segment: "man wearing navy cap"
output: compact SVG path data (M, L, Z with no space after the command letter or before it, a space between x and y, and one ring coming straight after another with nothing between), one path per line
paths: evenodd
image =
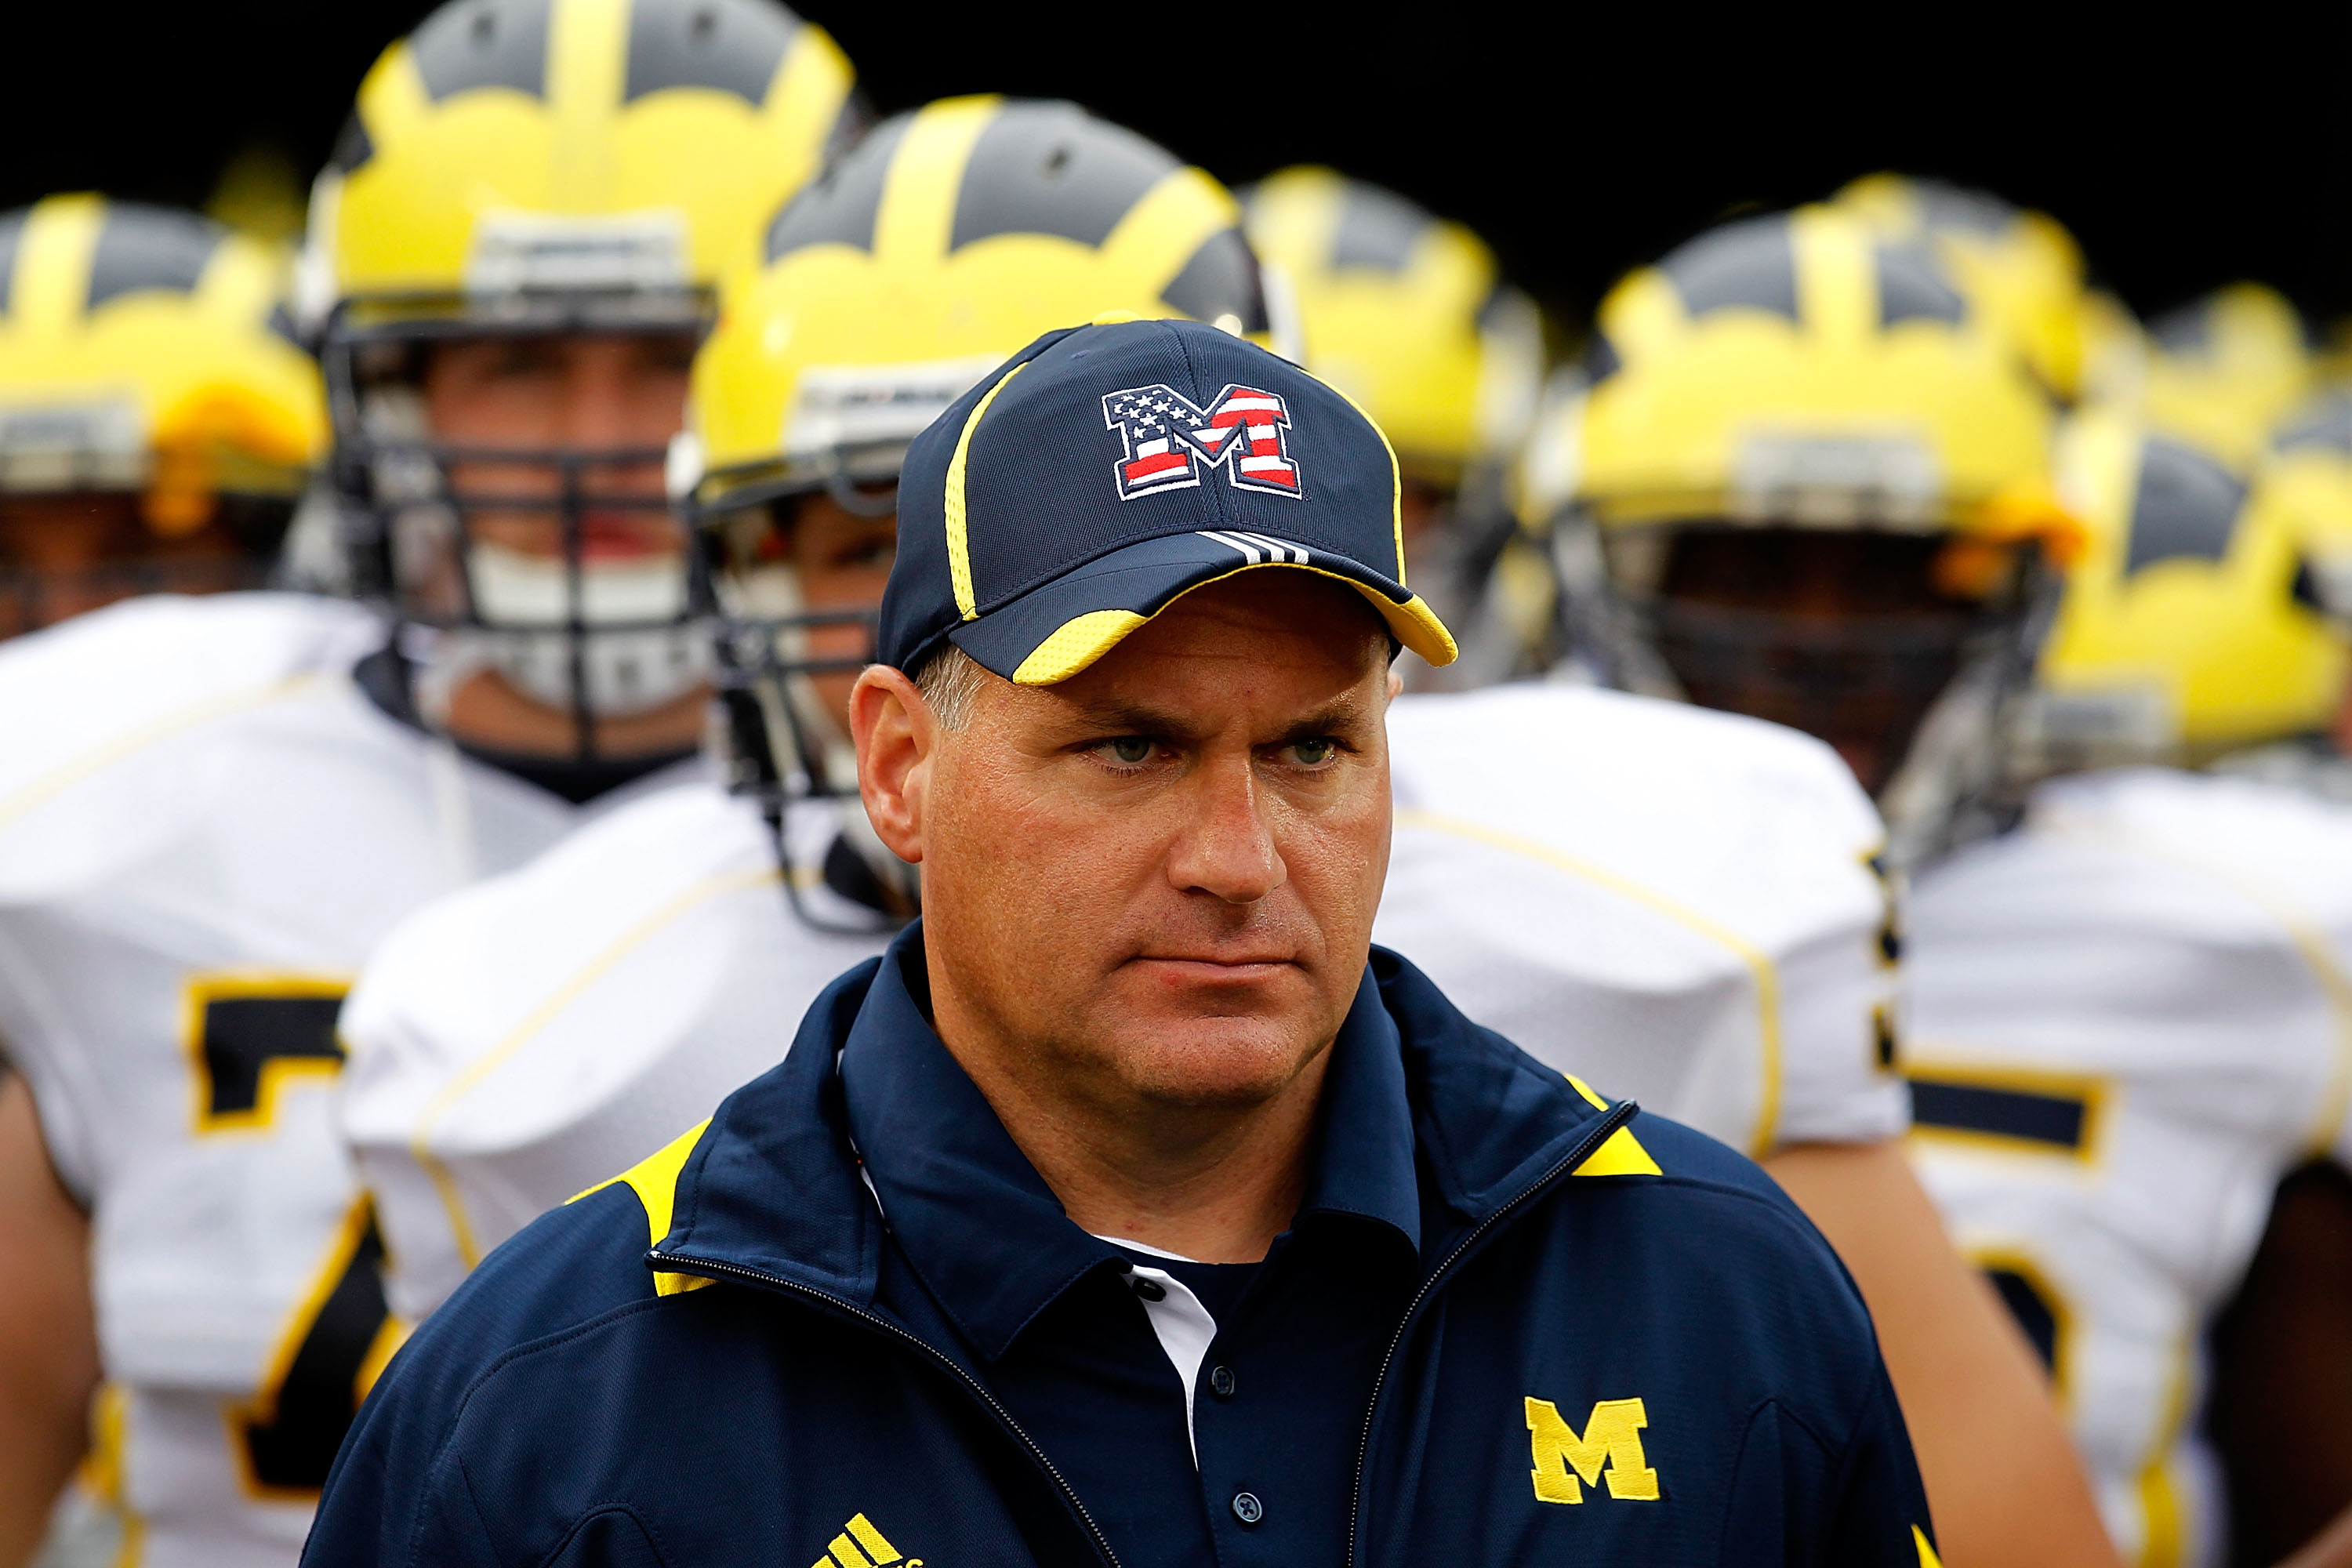
M851 699L862 794L883 842L920 868L924 919L818 999L783 1062L650 1161L530 1226L481 1267L379 1381L330 1482L308 1555L316 1563L1107 1565L1674 1563L1921 1564L1934 1562L1922 1489L1862 1303L1825 1244L1754 1166L1709 1141L1552 1072L1465 1018L1404 959L1369 946L1391 831L1384 718L1399 645L1444 664L1453 640L1403 582L1394 462L1380 432L1338 394L1247 342L1189 322L1108 321L1044 338L954 405L908 452L879 652Z

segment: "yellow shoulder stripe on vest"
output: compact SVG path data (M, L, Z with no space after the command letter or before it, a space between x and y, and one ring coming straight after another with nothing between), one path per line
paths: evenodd
M1663 1174L1662 1170L1627 1128L1620 1127L1571 1174L1585 1176L1601 1176L1632 1174ZM1572 1074L1562 1075L1586 1101L1602 1111L1611 1109L1610 1104L1580 1078Z
M1941 1568L1940 1560L1922 1530L1915 1524L1912 1531L1918 1556L1919 1568Z
M1587 1082L1572 1073L1563 1075L1579 1094L1590 1104L1598 1110L1607 1111L1612 1108L1607 1100L1596 1093Z
M1661 1169L1627 1128L1619 1128L1572 1173L1579 1176L1601 1176L1637 1174L1663 1175Z
M710 1123L708 1118L624 1173L581 1193L570 1201L573 1203L615 1184L625 1184L636 1194L646 1215L650 1246L657 1245L672 1228L676 1185L684 1164ZM657 1295L667 1295L695 1289L712 1283L708 1277L658 1272L654 1275Z

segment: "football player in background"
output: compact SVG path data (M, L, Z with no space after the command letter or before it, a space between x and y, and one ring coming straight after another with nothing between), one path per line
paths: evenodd
M394 1308L415 1318L437 1306L487 1251L549 1207L640 1160L780 1058L808 1001L912 913L910 872L871 835L846 753L845 696L872 648L872 622L893 556L895 488L905 445L982 374L1046 331L1104 311L1185 316L1263 337L1268 329L1256 268L1224 188L1152 143L1066 104L973 97L942 101L878 125L766 229L761 268L730 289L720 324L696 361L692 429L680 440L675 479L691 496L718 607L722 763L738 792L686 784L616 812L533 863L421 910L387 941L355 989L341 1025L352 1052L342 1119L392 1243Z
M78 195L56 196L0 217L0 638L15 636L134 594L257 587L266 578L307 469L324 440L325 414L315 364L285 331L282 258L194 214Z
M324 408L314 362L282 332L283 258L193 214L77 195L51 197L0 220L0 639L142 591L204 592L257 585L266 574L309 463L325 438ZM97 1357L79 1224L34 1136L31 1097L0 1051L0 1159L10 1163L6 1190L24 1204L0 1212L0 1242L23 1244L64 1230L68 1247L21 1285L34 1307L9 1316L0 1333L29 1336L0 1352L6 1371L0 1433L0 1562L21 1560L83 1440Z
M1517 538L1504 490L1507 473L1536 411L1546 361L1542 321L1532 300L1505 280L1488 246L1464 226L1441 220L1391 192L1314 166L1282 170L1243 192L1248 240L1267 267L1270 295L1294 310L1306 368L1343 392L1379 424L1396 449L1402 489L1401 525L1415 584L1450 626L1512 625L1508 603L1493 608L1479 600L1522 581L1496 560ZM1491 667L1510 645L1476 636L1442 676L1413 657L1400 663L1409 689L1462 688L1488 682L1505 671Z
M2286 1176L2273 1194L2268 1222L2235 1296L2211 1334L2212 1389L2205 1417L2231 1498L2231 1561L2267 1563L2305 1540L2294 1568L2352 1563L2352 1436L2343 1415L2352 1405L2352 1173L2335 1150L2312 1158ZM2299 534L2302 561L2283 593L2297 615L2324 605L2340 630L2352 627L2352 398L2339 390L2324 395L2284 424L2261 472L2263 509ZM2300 790L2341 805L2352 802L2352 768L2344 752L2352 736L2352 685L2330 713L2324 696L2286 717L2278 739L2221 756L2211 770ZM2341 1510L2344 1522L2332 1531L2321 1525Z
M2283 885L2305 896L2343 830L2282 805L2207 801L2231 789L2179 774L2095 776L2045 785L2021 807L2011 762L2021 733L2061 734L2057 708L2025 700L2063 568L2112 573L2136 494L2150 498L2141 549L2150 561L2222 554L2244 489L2209 458L2095 416L2070 435L2063 479L2092 525L2070 524L2039 472L2048 416L2022 395L1973 404L1944 396L1957 370L2001 364L2008 325L1880 237L1839 237L1835 218L1813 209L1714 230L1623 283L1602 309L1595 384L1538 437L1574 450L1573 500L1556 525L1606 564L1606 584L1566 584L1594 663L1707 704L1782 718L1833 742L1886 809L1895 864L1909 872L1903 1040L1923 1150L1969 1145L1927 1168L1958 1236L2050 1361L2115 1540L2135 1563L2208 1562L2221 1526L2206 1466L2188 1437L2197 1334L2252 1244L2283 1140L2330 1135L2317 1092L2331 1068L2326 943L2244 873L2280 841L2304 843L2309 869ZM2293 569L2292 551L2247 529L2232 571ZM2221 1064L2237 1049L2274 1052L2276 1068L2232 1087ZM2309 616L2266 627L2291 662L2313 650ZM2071 597L2057 648L2078 647L2088 588ZM1969 1181L2004 1191L1980 1206L1960 1201Z
M1888 811L1887 841L1848 852L1901 865L1969 814L1981 702L2013 681L2032 625L2033 563L2075 533L2049 486L2050 403L2000 333L1970 327L1966 304L1927 250L1879 237L1852 213L1811 208L1723 226L1623 281L1604 304L1583 390L1546 409L1525 466L1521 503L1547 521L1559 582L1561 661L1622 686L1773 720L1825 741ZM1869 1300L1916 1438L1948 1563L2096 1562L2109 1550L2023 1342L1957 1259L1896 1147L1851 1128L1832 1158L1832 1131L1766 1164L1837 1244ZM1776 596L1812 579L1857 578L1895 601L1866 622L1782 610ZM1899 1035L1891 1011L1877 1016L1874 1059L1893 1078ZM1999 1423L2013 1418L2049 1445L2011 1443ZM1726 788L1769 816L1769 790ZM1929 703L1948 693L1931 733L1920 723ZM1747 854L1735 836L1717 853L1728 864ZM1899 942L1891 921L1883 935L1889 971ZM1689 763L1696 773L1716 765L1711 749Z
M388 1227L400 1310L429 1311L485 1251L544 1209L648 1154L785 1047L785 1023L856 947L882 940L855 905L908 913L903 868L875 857L839 752L841 679L863 650L816 568L882 511L902 442L998 354L1093 304L1256 323L1254 275L1205 175L1067 107L956 100L883 126L785 212L771 233L766 273L730 295L723 324L698 361L692 462L719 593L730 770L781 827L782 861L751 810L690 785L615 813L525 869L421 910L380 950L346 1007L346 1124ZM1380 932L1541 1054L1769 1159L1863 1274L1889 1280L1882 1333L1948 1378L1914 1382L1911 1420L1948 1426L1950 1451L1986 1450L2003 1510L2026 1507L2063 1551L2070 1508L2095 1551L2097 1524L2026 1355L1948 1246L1896 1150L1905 1115L1885 1046L1891 984L1884 891L1867 864L1881 832L1866 800L1828 749L1790 731L1619 694L1554 688L1402 700L1390 715L1398 823ZM1107 427L1106 465L1124 449Z
M93 1477L113 1493L126 1552L143 1563L291 1563L354 1404L398 1341L378 1279L383 1244L328 1115L341 1054L333 1020L352 973L394 920L435 894L525 859L636 783L690 758L702 717L700 642L687 624L684 541L664 506L660 458L681 420L688 363L721 270L752 256L759 223L814 172L849 103L850 69L825 35L764 0L494 1L446 7L378 59L315 199L307 279L329 369L335 481L361 604L284 594L131 600L0 648L0 1037L31 1099L10 1099L1 1203L23 1257L57 1260L0 1281L2 1430L42 1435L0 1526L20 1556L84 1435L90 1390L47 1373L94 1305L103 1375Z
M2024 777L2044 776L2016 830L1923 876L1913 910L1915 1157L1964 1244L1983 1264L2042 1353L2116 1516L2136 1523L2145 1562L2218 1562L2224 1522L2236 1537L2231 1562L2274 1563L2352 1496L2341 1461L2341 1405L2303 1428L2267 1417L2263 1463L2237 1467L2224 1521L2200 1425L2213 1320L2246 1276L2276 1183L2306 1160L2341 1163L2352 1148L2345 1103L2352 1080L2352 812L2291 789L2142 763L2192 763L2327 724L2344 689L2347 643L2313 598L2304 523L2289 487L2231 468L2128 415L2096 410L2067 431L2061 472L2091 531L2091 549L2074 569L2017 738ZM2278 1337L2258 1352L2281 1375L2326 1384L2310 1346ZM2243 1394L2216 1406L2223 1431L2248 1403Z
M1882 174L1850 184L1837 198L1897 240L1925 239L2061 397L2132 414L2141 438L2186 442L2188 455L2159 446L2144 464L2134 547L2116 555L2105 533L2072 590L2056 642L2042 659L2045 689L2028 711L2043 770L2129 761L2182 762L2352 801L2352 781L2328 722L2338 663L2336 641L2316 629L2315 608L2347 604L2345 523L2352 519L2352 420L2339 394L2280 421L2317 374L2304 323L2276 291L2252 283L2228 286L2141 329L2114 298L2085 288L2079 253L2056 224L1980 193ZM2340 1417L2352 1382L2352 1180L2324 1156L2288 1175L2236 1303L2217 1330L2215 1386L2207 1420L2229 1482L2232 1561L2273 1563L2352 1499L2352 1446ZM2248 529L2233 531L2235 479L2217 479L2201 451L2246 470L2275 434ZM2095 419L2069 446L2081 459L2130 437ZM2075 476L2114 516L2122 500L2091 472Z

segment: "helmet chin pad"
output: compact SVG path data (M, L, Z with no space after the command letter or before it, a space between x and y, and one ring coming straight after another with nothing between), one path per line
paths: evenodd
M483 625L501 628L560 628L576 622L591 630L669 623L686 616L688 590L682 559L673 554L581 562L578 574L578 602L574 605L572 570L562 557L535 554L478 540L467 553L474 609Z
M2008 605L1999 593L1989 603L1947 593L1936 568L1949 548L1948 536L1861 530L1697 524L1675 530L1669 539L1658 590L1647 602L1653 643L1685 694L1702 705L1750 714L1804 731L1834 746L1874 795L1885 787L1904 762L1923 721Z
M572 710L581 707L598 718L624 718L664 707L691 693L709 679L709 635L698 626L684 625L627 630L591 629L575 636L566 629L520 630L462 627L443 634L434 656L456 677L479 669L493 670L522 694L551 708Z

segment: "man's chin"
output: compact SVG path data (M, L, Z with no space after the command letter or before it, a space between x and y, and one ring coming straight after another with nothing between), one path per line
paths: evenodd
M1141 1018L1121 1027L1115 1058L1118 1075L1139 1097L1174 1110L1241 1107L1262 1102L1280 1093L1318 1053L1327 1040L1301 1031L1299 1013L1294 1010L1281 1016Z

